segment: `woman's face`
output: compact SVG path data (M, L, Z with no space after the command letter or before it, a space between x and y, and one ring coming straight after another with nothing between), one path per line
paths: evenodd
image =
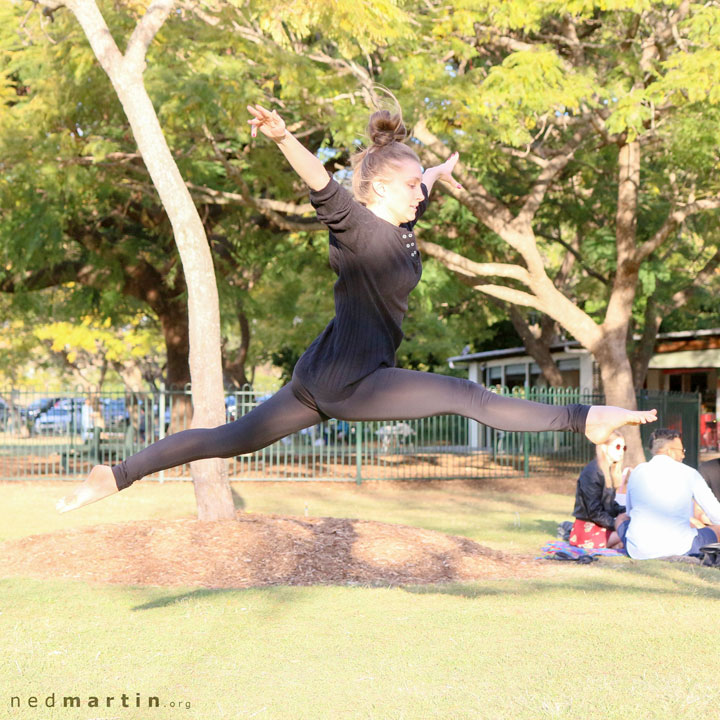
M373 183L378 199L377 205L382 203L397 225L414 220L418 205L425 198L421 189L422 175L421 165L415 161L408 159L399 164L390 167L386 177L379 178Z
M626 448L625 442L622 437L613 437L605 444L607 456L612 463L618 462L622 462Z

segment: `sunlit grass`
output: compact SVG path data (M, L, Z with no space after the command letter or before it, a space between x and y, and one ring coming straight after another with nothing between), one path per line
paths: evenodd
M321 587L217 591L209 590L96 586L80 583L16 578L0 581L0 717L33 720L116 718L129 720L275 718L279 719L566 718L691 718L716 716L720 693L710 674L720 633L714 619L720 609L720 572L670 563L603 559L590 567L557 563L549 577L408 588ZM506 551L536 552L552 535L553 525L568 516L572 498L563 495L494 493L461 483L435 484L316 485L297 483L235 485L248 511L304 515L336 515L416 525L465 535ZM0 484L0 530L2 539L95 523L190 516L195 512L190 483L141 484L102 503L60 517L53 510L54 501L73 486L64 483L40 484ZM57 706L65 695L112 700L111 707L68 709ZM160 708L134 707L158 696ZM40 707L54 694L56 708ZM13 697L20 698L22 708L10 707ZM38 697L38 708L27 705L31 697ZM123 692L129 707L120 706Z
M240 502L246 512L357 518L411 525L469 537L491 547L514 552L534 553L549 539L553 537L558 523L570 517L572 498L551 494L520 495L487 491L477 484L458 481L443 481L430 483L406 482L332 483L296 482L245 482L232 484ZM72 513L59 515L54 508L56 500L71 491L76 482L0 483L0 499L4 520L0 528L0 540L80 526L148 519L159 516L168 519L195 516L195 499L191 482L142 482L115 496Z

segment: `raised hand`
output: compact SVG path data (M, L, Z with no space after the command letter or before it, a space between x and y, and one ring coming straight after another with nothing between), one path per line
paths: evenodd
M247 108L248 112L254 117L247 122L252 125L251 136L256 137L258 128L265 135L275 142L279 142L285 138L287 132L285 123L276 110L270 111L259 105L249 105Z
M439 165L427 168L423 174L423 182L430 193L436 180L441 180L450 184L457 189L462 189L462 185L454 178L452 174L459 158L459 153L455 152L443 163Z
M437 167L438 172L437 179L444 181L460 189L462 188L462 185L454 178L452 174L459 158L459 153L455 152L443 163Z

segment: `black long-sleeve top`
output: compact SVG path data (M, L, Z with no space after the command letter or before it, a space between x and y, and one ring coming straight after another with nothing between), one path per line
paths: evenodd
M618 504L615 500L615 489L606 487L604 477L598 465L596 458L587 465L582 470L577 483L575 508L573 514L577 519L590 521L600 526L613 529L616 516L626 511L625 507Z
M700 463L699 471L711 489L716 498L720 499L720 458Z
M419 204L414 221L397 226L380 218L354 199L351 194L335 181L331 180L324 189L311 192L310 197L319 219L329 228L329 258L331 267L339 277L334 285L335 317L309 347L296 364L293 377L317 400L341 400L350 395L355 384L380 367L394 367L396 351L403 337L401 325L408 306L408 295L421 279L422 265L413 227L428 205L428 189L422 184L425 199Z

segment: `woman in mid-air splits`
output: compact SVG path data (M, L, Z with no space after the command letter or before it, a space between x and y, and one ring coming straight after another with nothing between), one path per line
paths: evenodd
M148 474L203 458L231 457L258 450L292 433L333 417L345 421L411 419L443 414L459 414L495 428L510 431L571 430L584 433L592 443L604 442L613 430L625 424L642 424L656 420L655 411L631 411L616 407L575 405L556 406L502 397L471 381L393 367L395 354L403 336L401 328L409 294L421 278L421 261L414 226L427 207L429 195L437 179L457 184L451 175L458 158L457 152L442 164L423 171L416 153L404 141L407 135L400 116L384 110L372 114L368 128L371 146L353 156L353 195L331 178L320 160L294 138L277 112L250 106L252 136L259 130L276 144L311 192L309 196L320 220L329 228L329 260L338 278L334 287L336 316L297 362L291 382L265 402L237 420L213 429L192 429L170 435L113 467L97 465L75 493L57 503L61 512L72 510L118 492Z

